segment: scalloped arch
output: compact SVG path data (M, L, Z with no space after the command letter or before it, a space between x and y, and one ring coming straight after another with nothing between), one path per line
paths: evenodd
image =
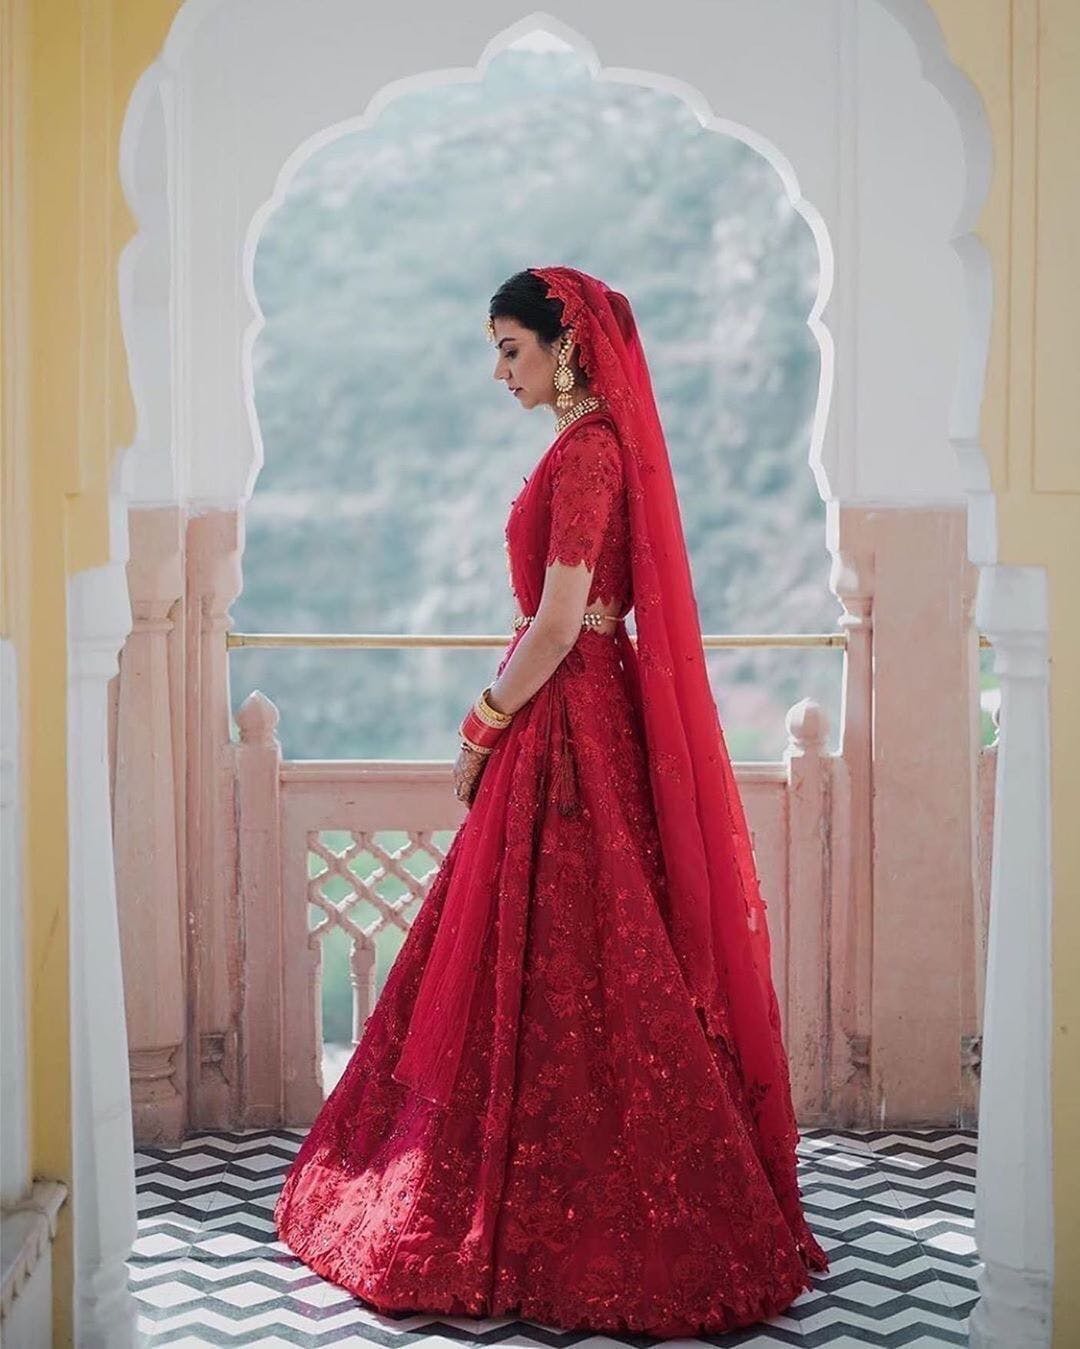
M762 156L779 176L789 200L811 229L820 259L819 290L806 320L821 356L818 398L811 433L810 465L823 498L836 496L822 452L834 383L835 348L826 313L834 282L834 249L823 214L804 187L791 154L753 124L715 113L706 95L690 81L661 71L603 63L595 45L586 34L545 10L534 10L487 39L474 64L430 68L381 83L358 115L341 117L314 130L300 127L278 155L276 173L249 214L240 249L240 280L246 311L238 336L242 375L240 394L251 454L242 478L233 489L192 493L202 505L248 498L264 456L253 394L252 353L264 320L254 291L253 266L258 238L300 164L332 139L372 125L386 106L403 95L434 86L481 82L491 61L521 36L541 29L573 47L596 80L650 87L680 99L706 129L735 137ZM910 41L921 78L941 95L955 119L963 149L964 177L951 246L960 263L966 297L963 335L952 396L949 436L969 503L973 534L972 560L986 563L994 557L994 506L987 465L979 440L979 420L989 339L991 290L988 254L974 227L988 188L990 159L988 126L974 85L951 63L938 22L926 0L878 0L879 7L898 22ZM139 185L133 162L154 83L167 106L202 27L225 8L222 0L187 0L178 13L159 58L139 83L125 119L122 154L125 189L140 230L129 249L137 257L161 222L151 198L168 190L164 170L159 185ZM128 315L124 328L130 350L136 346ZM136 391L136 408L146 408L145 391Z

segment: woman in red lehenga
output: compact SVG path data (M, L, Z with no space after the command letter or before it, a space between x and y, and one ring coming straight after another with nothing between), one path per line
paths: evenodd
M556 434L513 503L505 530L512 588L522 610L494 681L464 715L454 789L469 806L346 1069L303 1142L274 1209L280 1239L309 1266L378 1310L522 1318L562 1328L686 1337L744 1326L784 1310L829 1263L804 1219L796 1176L797 1131L769 958L769 938L744 816L706 674L700 626L668 455L634 318L626 297L572 267L518 272L491 299L487 332L498 345L496 372L527 408L546 403L557 413ZM633 605L636 646L623 622Z

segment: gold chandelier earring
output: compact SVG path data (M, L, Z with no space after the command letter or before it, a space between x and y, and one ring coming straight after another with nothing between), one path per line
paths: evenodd
M560 412L565 411L572 406L571 392L575 385L575 376L570 364L570 355L571 339L568 335L561 344L554 376L554 384L556 391L556 407Z

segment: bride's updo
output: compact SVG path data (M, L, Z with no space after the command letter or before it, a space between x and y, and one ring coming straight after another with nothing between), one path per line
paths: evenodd
M539 340L545 347L553 347L565 330L562 320L564 306L562 300L547 295L547 286L544 280L527 269L514 274L501 284L489 302L489 319L511 318L537 334ZM587 387L588 379L578 360L576 349L571 361L577 384Z
M499 318L511 318L535 332L545 344L550 345L558 339L563 330L562 318L563 304L561 300L547 296L545 282L528 269L516 273L504 281L492 297L489 304L489 315L492 320Z

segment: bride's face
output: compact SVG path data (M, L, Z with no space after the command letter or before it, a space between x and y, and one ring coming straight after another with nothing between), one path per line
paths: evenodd
M554 377L559 347L557 343L549 347L544 345L535 331L525 327L511 317L493 319L497 357L493 378L504 383L522 407L531 408L541 404L554 405L555 395Z

